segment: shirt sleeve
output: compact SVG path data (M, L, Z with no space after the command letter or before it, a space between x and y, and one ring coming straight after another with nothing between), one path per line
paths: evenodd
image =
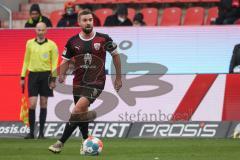
M51 69L52 73L52 77L57 77L57 72L58 58L58 48L56 44L54 43L52 47L51 54L51 65L52 63Z
M113 55L118 52L114 52L117 50L117 44L113 42L112 38L107 35L106 37L106 41L105 46L104 46L106 51L107 51L112 55Z
M240 45L235 45L232 55L229 68L229 73L233 73L234 67L236 67L238 65L237 58L239 54L240 56Z
M29 46L29 40L26 45L25 54L22 68L21 77L25 77L26 75L26 73L28 69L30 58L30 46L29 48L30 44Z
M64 48L64 50L62 54L62 58L68 60L70 60L73 56L73 51L72 50L70 41L68 41Z

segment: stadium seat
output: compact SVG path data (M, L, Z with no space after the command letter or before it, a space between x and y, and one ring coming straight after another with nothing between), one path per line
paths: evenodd
M78 4L93 4L97 2L94 0L75 0L75 2L73 3Z
M234 24L239 25L240 25L240 19L237 19L234 23Z
M102 25L104 24L105 20L107 17L108 16L113 14L113 10L109 8L101 8L96 10L95 9L95 13L98 18L99 18Z
M20 29L24 28L26 21L27 20L13 20L12 23L13 26L11 26L15 29ZM9 22L7 21L3 21L2 24L3 29L4 28L8 28L9 26Z
M220 0L201 0L201 2L206 2L211 3L212 1L212 3L216 2L220 2Z
M202 0L178 0L178 2L185 3L191 3L196 2L200 2Z
M30 11L25 11L21 12L12 12L12 16L13 20L26 20L30 17L29 12Z
M134 0L116 0L116 3L134 3L136 1Z
M59 10L64 8L63 5L63 3L41 3L39 4L41 11L43 11L49 13L53 12L51 11ZM28 3L30 4L21 3L20 6L20 11L29 11L32 4Z
M158 3L174 3L178 2L178 0L154 0Z
M240 6L240 4L239 0L232 0L232 7L237 8Z
M116 3L116 0L97 0L93 3L98 4L107 4Z
M30 17L29 12L30 11L24 11L20 12L13 12L12 14L13 20L26 20ZM50 14L43 11L41 11L42 15L46 16L47 17L51 16L50 15Z
M176 7L170 7L172 8L167 8L163 10L163 11L162 17L160 25L163 26L174 26L179 25L181 24L181 20L182 10L180 8Z
M132 22L133 20L133 19L136 13L136 10L133 8L128 8L128 17Z
M135 0L134 3L138 3L136 4L143 3L154 3L156 1L154 0Z
M184 20L183 25L203 25L204 19L204 9L201 7L191 7L186 10L186 14Z
M144 20L147 26L156 26L158 21L158 9L154 8L143 8L141 11L142 15L143 13L144 19Z
M63 3L67 0L29 0L30 3Z
M62 16L65 12L64 10L55 10L57 11L53 11L50 15L50 17L53 27L56 27L58 22L61 18Z
M213 7L209 9L208 11L207 20L206 18L206 23L204 24L209 25L211 24L211 21L215 21L215 20L218 16L218 7Z

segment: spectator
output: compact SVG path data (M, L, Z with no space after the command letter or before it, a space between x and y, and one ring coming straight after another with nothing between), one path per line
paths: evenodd
M144 17L142 13L137 13L134 17L133 21L133 25L136 26L145 26L146 24L143 19L144 19Z
M25 24L25 28L31 28L36 27L37 23L41 22L45 23L47 27L52 27L52 24L50 20L46 17L41 14L41 12L40 8L38 4L33 4L30 9L30 18Z
M105 21L104 26L131 26L133 25L129 18L127 17L128 15L128 10L126 6L127 5L121 4L117 7L117 11L116 14L108 16Z
M240 13L239 2L235 0L221 0L218 9L219 7L219 11L218 16L215 22L215 24L234 24L235 21L240 18Z
M64 5L65 15L64 13L62 17L59 21L57 25L57 27L73 27L78 26L77 17L77 13L75 13L75 7L73 2L69 1L67 1L67 3L66 1Z

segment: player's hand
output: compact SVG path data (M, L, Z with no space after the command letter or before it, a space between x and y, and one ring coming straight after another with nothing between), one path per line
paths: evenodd
M115 82L114 87L117 92L119 91L122 86L122 82L120 77L119 79L118 76L115 80Z
M52 81L51 83L50 81L49 87L51 90L55 88L56 87L56 83Z
M21 79L20 82L20 87L21 85L22 92L24 92L25 84L25 80Z
M65 80L65 76L63 75L59 75L58 81L59 83L63 83Z

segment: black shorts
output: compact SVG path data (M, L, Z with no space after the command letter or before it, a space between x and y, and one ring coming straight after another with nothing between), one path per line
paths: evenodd
M91 105L101 93L103 89L103 87L95 86L74 86L73 89L73 93L74 103L76 104L81 97L84 97L88 99Z
M28 95L29 97L41 95L40 96L48 97L52 97L53 95L53 90L50 89L49 86L50 71L45 71L47 72L30 72L28 76Z

